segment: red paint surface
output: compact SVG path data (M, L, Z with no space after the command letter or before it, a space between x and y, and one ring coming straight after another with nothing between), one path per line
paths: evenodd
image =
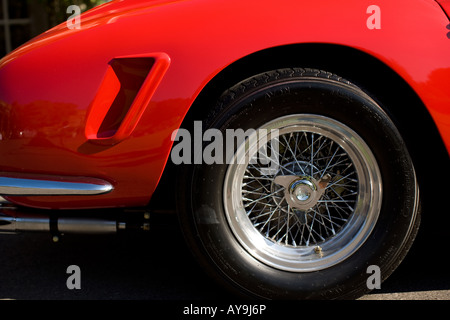
M157 185L168 158L172 143L170 138L173 131L178 128L194 100L209 81L230 64L248 55L268 48L300 43L327 43L352 47L379 59L403 78L422 100L435 122L447 148L450 152L450 41L446 36L449 20L435 1L400 1L378 0L377 4L382 10L380 30L369 30L366 26L368 1L354 0L341 1L253 0L232 0L150 1L125 0L102 5L81 17L81 30L69 30L64 23L23 46L0 61L0 171L100 178L110 181L116 189L109 194L92 197L19 197L10 199L24 205L48 208L68 208L138 206L147 204ZM105 111L101 106L92 114L93 105L110 103L120 88L111 73L109 64L113 59L137 56L155 58L157 62L140 91L133 109L114 136L102 141L95 141L95 131Z

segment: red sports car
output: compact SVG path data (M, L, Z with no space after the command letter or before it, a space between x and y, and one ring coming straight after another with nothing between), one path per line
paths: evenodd
M185 238L201 265L224 286L245 296L273 299L308 299L355 298L375 287L369 280L370 270L378 270L382 281L388 277L404 258L418 232L422 196L436 197L447 185L450 144L450 0L417 0L339 1L257 0L114 0L44 33L0 60L0 195L5 199L0 212L0 231L49 231L55 235L72 232L107 232L131 228L132 212L151 212L157 206L176 209ZM118 209L124 214L116 221Z

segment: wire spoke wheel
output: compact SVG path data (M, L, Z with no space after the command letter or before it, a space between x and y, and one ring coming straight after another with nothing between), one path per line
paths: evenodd
M222 285L235 293L253 298L284 299L354 299L369 291L367 267L374 264L379 267L382 282L390 275L405 257L414 240L420 224L420 195L413 162L401 134L387 112L388 108L375 100L371 95L338 75L316 69L300 68L284 68L261 73L237 83L222 93L205 121L205 126L225 135L219 154L226 155L220 163L186 166L181 172L178 196L179 216L185 237L195 256L208 273Z
M316 271L338 263L352 254L367 239L377 220L382 201L381 176L375 158L363 140L354 132L343 124L332 119L316 115L292 115L276 119L263 126L259 132L271 132L271 137L259 136L255 139L248 139L255 144L243 144L238 151L225 177L224 194L224 205L228 221L237 239L255 258L278 269L297 272ZM261 141L268 143L262 145Z

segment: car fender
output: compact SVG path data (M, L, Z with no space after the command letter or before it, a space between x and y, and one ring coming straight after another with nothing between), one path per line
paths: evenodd
M0 61L0 114L1 118L0 165L1 171L13 173L84 176L107 180L115 187L111 193L94 196L9 197L14 203L41 208L85 208L131 206L141 206L148 203L158 183L170 155L172 133L179 128L190 108L207 84L231 64L254 53L270 48L302 43L325 43L350 47L368 54L385 64L405 80L421 99L435 121L448 150L450 150L450 92L447 85L450 74L450 41L447 37L448 18L436 2L423 0L376 1L380 12L381 25L379 29L371 29L367 24L373 12L368 10L372 3L358 0L309 2L289 0L272 1L238 0L144 1L112 1L81 16L81 29L71 29L64 23L23 46ZM114 96L113 77L108 77L111 60L135 56L157 59L162 56L166 57L166 69L157 77L147 77L142 87L157 83L143 99L144 103L132 128L118 139L112 139L110 143L100 143L88 129L93 110L101 97Z

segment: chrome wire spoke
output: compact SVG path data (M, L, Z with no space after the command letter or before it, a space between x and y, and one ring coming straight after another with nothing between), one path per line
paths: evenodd
M267 238L277 243L295 247L302 246L316 245L335 235L348 222L348 217L352 212L357 198L357 179L350 179L356 175L355 171L348 171L353 165L347 153L334 141L321 135L302 131L280 135L277 140L280 144L280 150L278 162L279 168L279 175L298 176L307 175L312 177L323 178L326 173L333 177L327 187L327 194L322 196L314 207L301 214L302 219L300 219L295 208L290 207L284 198L284 187L275 185L273 181L275 177L261 174L261 167L253 163L249 164L245 172L242 188L243 205L250 220L257 229ZM341 173L347 173L344 177Z

